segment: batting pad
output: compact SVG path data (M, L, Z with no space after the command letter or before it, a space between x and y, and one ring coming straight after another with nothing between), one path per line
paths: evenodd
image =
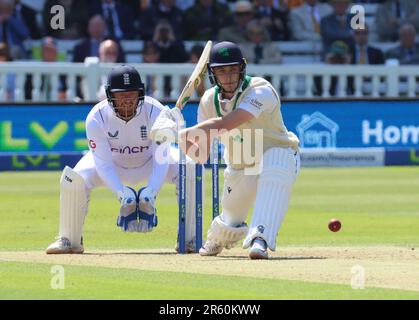
M251 245L254 238L259 237L265 240L272 251L276 249L276 237L286 213L288 209L292 186L296 178L297 164L295 157L295 152L287 148L271 148L264 153L263 160L263 169L258 182L255 205L252 220L249 228L249 232L243 243L243 247L247 248Z
M63 171L60 181L60 229L59 233L61 237L65 237L69 239L73 247L76 247L80 245L84 220L87 213L88 203L88 199L85 182L81 176L68 166L66 166Z
M207 241L212 242L219 244L228 249L234 246L235 243L243 238L247 234L248 230L247 224L243 222L242 224L236 227L231 226L227 224L222 220L221 216L217 216L212 222L211 226L207 234Z

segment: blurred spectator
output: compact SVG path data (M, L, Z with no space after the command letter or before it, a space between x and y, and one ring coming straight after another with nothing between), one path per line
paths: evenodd
M188 58L184 45L182 41L177 41L174 35L173 30L170 24L162 20L156 27L153 38L153 42L159 49L159 63L182 63L187 62ZM164 75L164 91L165 97L169 97L172 89L172 77L169 75Z
M304 4L304 0L287 0L286 2L289 9L291 9L299 7L303 5Z
M377 29L380 41L398 41L398 31L402 25L408 23L413 24L416 29L419 29L419 0L388 0L379 5L375 16L376 18L376 29Z
M78 39L84 37L89 16L88 7L88 2L83 0L46 0L42 13L45 32L46 35L59 39ZM61 5L64 9L65 15L64 19L65 25L65 29L53 29L51 26L51 19L55 16L51 12L51 8L55 5Z
M107 28L106 37L109 38L118 40L127 39L133 39L136 34L135 28L133 26L135 23L135 17L134 13L130 9L130 7L126 5L122 2L118 2L111 0L89 0L90 10L90 16L98 14L104 18Z
M236 2L234 9L234 24L228 26L221 29L218 35L218 41L229 41L237 43L241 43L246 41L246 28L249 23L252 19L254 15L253 5L248 1L243 0Z
M159 49L157 45L150 41L149 42L145 42L144 45L142 52L142 62L145 63L159 63L160 57ZM145 87L146 95L154 96L158 96L156 80L156 76L152 75L145 75L143 80L145 84Z
M139 24L139 31L141 35L141 40L150 40L153 32L156 26L160 21L164 20L168 22L171 26L173 30L176 40L182 40L184 36L183 31L183 13L175 4L175 0L158 0L154 5L150 7L145 11L140 13Z
M328 64L350 64L351 62L351 54L349 48L345 42L341 41L334 41L330 47L330 51L326 54L325 61Z
M117 63L119 54L119 45L115 40L109 39L100 43L99 50L99 63ZM107 75L102 75L99 89L97 93L97 97L99 101L106 99L105 85L107 82ZM85 92L87 90L87 86L85 83L84 88Z
M358 64L362 65L367 64L373 65L384 64L385 62L384 56L383 52L379 49L373 47L368 44L369 28L366 24L364 29L358 29L354 30L354 39L355 43L352 52L352 64Z
M99 15L95 15L90 18L88 26L88 38L80 41L75 47L73 53L73 62L84 62L87 57L99 57L99 48L101 44L105 39L106 26L103 18ZM118 56L116 62L121 63L125 63L125 55L119 43L116 44L117 48ZM85 90L82 91L81 84L82 79L78 75L77 80L77 97L84 99L85 95ZM112 40L111 44L115 43Z
M329 4L325 3L320 3L316 0L306 0L304 5L295 8L291 10L290 15L290 27L293 39L300 41L321 41L320 25L321 19L333 13L333 9Z
M190 40L200 40L204 41L211 40L215 40L220 29L225 26L228 25L231 20L231 15L228 6L217 2L216 0L197 0L197 2L185 12L185 39Z
M5 100L8 101L13 101L14 99L14 93L16 86L15 81L16 83L16 78L15 74L7 74L6 77L6 88L2 89L5 95ZM2 42L0 44L0 63L8 62L12 61L12 59L10 55L9 49L6 43Z
M193 64L197 64L202 53L205 47L199 44L195 44L191 49L189 53L189 60L188 62ZM202 97L206 90L205 81L201 81L201 82L197 88L197 95L198 97ZM182 85L183 88L189 78L189 76L184 76L183 79L183 87Z
M73 56L73 62L84 62L85 58L94 56L99 57L99 47L102 41L106 39L105 35L106 33L106 27L104 19L99 15L95 15L90 18L87 31L88 37L77 44L74 49ZM121 63L125 63L125 55L120 45L118 44L118 58L116 62Z
M118 44L115 40L109 39L100 43L99 52L99 58L100 62L105 63L116 63L118 62L119 50L119 46Z
M415 43L416 31L414 26L410 24L406 24L399 29L400 44L398 47L388 51L386 57L388 59L398 59L401 65L406 65L419 64L419 44Z
M269 32L271 40L274 41L285 41L290 39L288 23L289 10L287 6L282 6L279 10L274 8L273 0L254 0L255 8L255 14L254 18L260 22Z
M351 27L351 20L353 16L348 14L347 13L350 1L348 0L332 0L331 2L334 12L321 20L321 32L323 43L323 47L324 53L330 52L330 48L332 43L336 41L341 41L345 42L348 47L353 47L353 31Z
M176 5L180 10L185 11L191 7L195 4L195 0L175 0L176 4Z
M30 38L33 39L40 39L41 37L41 32L36 19L37 13L35 10L28 6L24 4L19 0L15 0L15 4L14 11L13 15L19 20L24 22L24 23L27 27L30 34Z
M345 42L341 41L336 41L331 44L330 48L325 57L325 63L335 65L347 65L351 64L351 53L349 47ZM332 76L329 91L330 96L335 96L338 90L339 82L339 78L336 76ZM316 76L314 78L315 91L314 94L321 96L323 93L323 86L322 77ZM354 90L353 78L347 76L347 84L346 91L348 95L353 94Z
M0 42L6 43L9 49L10 54L13 59L20 59L25 57L25 50L23 45L23 41L29 37L29 31L27 27L24 22L17 17L13 16L14 4L14 0L0 0Z
M187 62L188 58L184 45L182 41L176 40L173 30L170 24L165 21L161 21L156 27L153 37L153 42L159 47L160 57L159 62L164 63L178 63Z
M256 21L252 21L248 26L246 31L247 35L247 42L240 44L240 47L248 63L255 64L280 64L282 61L282 57L280 52L278 48L274 43L270 42L269 34L266 30L260 23Z
M42 53L42 61L50 63L57 62L57 58L58 52L57 44L54 38L50 37L44 37L42 40L41 55ZM52 80L52 76L48 74L43 74L41 77L40 96L41 100L46 101L53 101L52 96L52 87L53 85ZM63 102L66 98L66 89L67 91L66 76L61 74L58 79L58 100ZM33 83L31 74L29 75L25 84L25 98L32 100L32 95Z

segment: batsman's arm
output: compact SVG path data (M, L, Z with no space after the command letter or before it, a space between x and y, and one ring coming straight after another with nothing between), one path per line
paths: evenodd
M180 146L183 152L193 159L195 162L203 163L207 160L199 156L202 152L197 155L195 151L205 148L206 152L203 154L210 155L211 139L215 136L211 136L212 132L216 131L218 136L224 131L229 131L254 118L254 115L247 111L242 109L237 109L222 117L212 118L202 122L192 127L184 129L180 131ZM205 141L201 141L198 137L205 137Z

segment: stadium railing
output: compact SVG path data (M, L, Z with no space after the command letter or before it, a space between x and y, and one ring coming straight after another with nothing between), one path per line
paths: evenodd
M267 77L280 92L282 96L289 98L314 98L313 88L321 82L322 88L330 88L331 83L337 83L335 97L343 98L382 97L417 97L419 93L419 88L418 84L419 66L400 66L395 64L380 66L326 65L321 63L312 64L268 65L248 65L248 73L254 76L260 76ZM67 90L66 101L75 101L76 95L76 78L81 77L85 95L84 101L96 101L98 91L105 76L114 65L94 62L84 64L80 63L59 62L55 63L35 62L8 62L0 64L0 101L6 101L6 89L10 80L8 75L13 73L15 82L14 97L14 102L25 102L24 88L27 75L32 75L32 101L46 101L41 94L42 75L50 75L51 84L51 101L58 101L59 76L64 74L67 78ZM176 99L183 87L186 79L194 68L194 64L133 64L139 71L145 83L148 76L155 76L156 91L152 93L156 98ZM171 90L167 97L164 93L164 76L171 76ZM354 91L351 95L346 90L349 81L353 82ZM319 96L326 99L331 96L329 90L325 89ZM208 78L205 85L209 87Z

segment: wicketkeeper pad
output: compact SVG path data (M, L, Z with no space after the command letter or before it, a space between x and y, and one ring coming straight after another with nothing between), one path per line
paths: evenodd
M84 220L87 213L88 205L88 199L85 182L81 176L68 166L66 166L63 171L60 181L60 229L59 233L61 237L65 237L69 239L72 246L76 246L80 245Z

